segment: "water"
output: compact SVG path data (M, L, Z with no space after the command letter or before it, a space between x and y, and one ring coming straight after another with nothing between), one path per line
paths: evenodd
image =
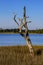
M26 45L26 42L24 38L19 34L0 34L0 46L9 46L13 45L11 46L16 45ZM29 34L29 36L33 45L43 45L43 34Z

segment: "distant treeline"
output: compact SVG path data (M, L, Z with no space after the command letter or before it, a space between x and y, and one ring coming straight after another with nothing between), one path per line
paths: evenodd
M18 29L0 29L0 33L4 33L5 31L5 33L10 32L8 33L13 32L15 33L19 31Z
M0 29L0 33L19 33L19 29ZM38 33L42 34L43 33L43 29L39 29L37 30L28 30L29 33ZM25 30L22 30L23 33L25 33Z
M43 34L43 29L40 29L36 30L29 30L29 33L36 33Z
M10 32L8 33L12 32L17 33L19 32L19 29L0 29L0 33L5 33Z

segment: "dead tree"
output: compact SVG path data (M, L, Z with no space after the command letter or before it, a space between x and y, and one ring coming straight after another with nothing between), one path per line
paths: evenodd
M24 37L29 48L30 54L32 56L34 56L34 51L31 41L29 37L27 24L28 23L32 21L28 21L27 23L26 18L29 18L27 17L26 16L26 7L24 7L24 12L23 19L20 20L19 18L20 22L21 20L21 24L20 26L16 20L16 15L14 16L14 20L17 24L19 26L18 30L19 28L19 31L20 35ZM22 29L24 26L25 29L25 33L22 33Z

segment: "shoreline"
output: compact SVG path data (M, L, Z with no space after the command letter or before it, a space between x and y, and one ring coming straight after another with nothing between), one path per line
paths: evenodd
M29 47L26 45L18 45L12 46L14 45L10 46L0 46L1 47ZM43 48L43 45L33 45L34 48Z
M9 32L5 32L3 33L4 32L0 33L1 34L18 34L20 33ZM30 34L43 34L43 33L27 33Z

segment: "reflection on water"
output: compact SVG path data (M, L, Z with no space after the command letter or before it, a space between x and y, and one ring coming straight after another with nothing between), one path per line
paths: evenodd
M0 34L0 46L13 45L26 45L26 42L24 38L19 34ZM33 45L43 45L43 34L29 34L29 36Z

